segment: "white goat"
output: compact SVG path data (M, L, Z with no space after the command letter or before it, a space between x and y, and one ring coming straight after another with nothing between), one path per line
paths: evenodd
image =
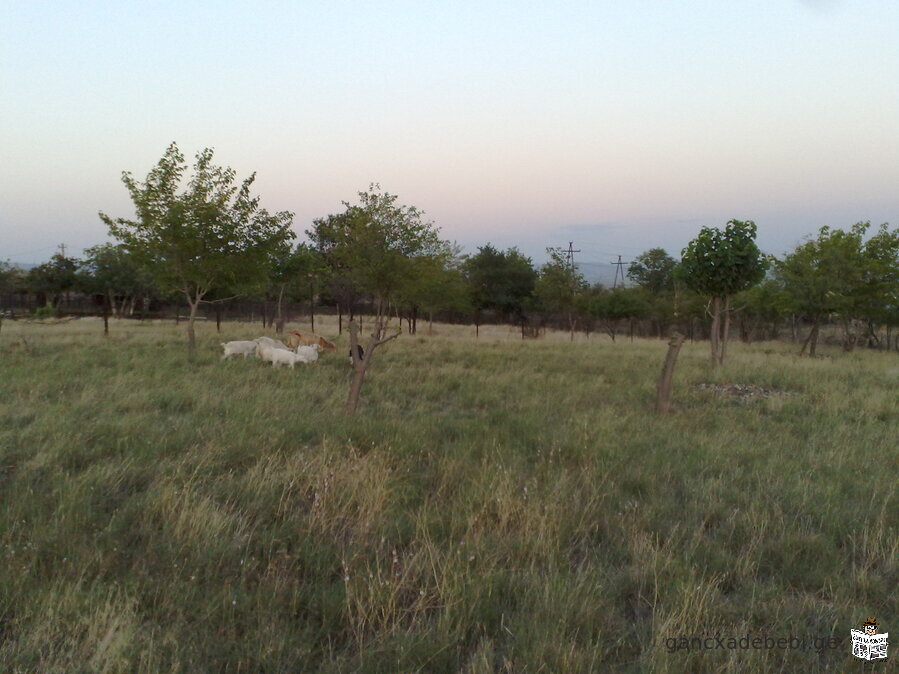
M267 352L266 360L271 362L273 367L278 367L283 364L289 365L292 370L297 362L304 362L294 353L288 350L272 349Z
M263 336L255 339L254 342L258 344L263 344L267 345L272 348L276 348L291 351L290 347L289 347L282 342L268 337Z
M296 350L297 362L309 363L314 362L318 359L320 351L322 347L318 344L314 344L309 346L298 346Z
M233 341L225 343L220 343L224 350L224 355L220 358L223 360L228 358L233 355L243 355L245 359L250 355L254 353L257 345L256 341Z
M292 353L294 352L281 342L267 337L260 337L254 340L255 346L255 352L256 356L265 361L270 361L270 358L266 357L265 353L270 350L282 350Z

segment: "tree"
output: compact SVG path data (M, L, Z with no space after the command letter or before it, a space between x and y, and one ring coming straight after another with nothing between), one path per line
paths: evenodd
M105 303L114 316L123 315L129 305L133 309L136 299L140 296L152 292L152 280L148 270L140 265L134 257L123 246L106 243L85 250L86 256L79 270L79 285L83 290L92 294L103 295Z
M300 243L293 249L287 244L275 251L270 260L270 272L266 282L267 288L264 294L267 298L276 299L276 313L273 318L278 334L283 332L286 319L283 313L283 301L285 294L292 300L308 300L310 304L310 316L314 332L314 306L315 294L319 280L323 278L327 271L326 266L317 251L307 244Z
M468 313L471 308L470 296L468 286L459 266L459 258L455 255L445 257L436 257L420 258L415 261L415 269L411 278L399 292L399 299L409 310L410 333L416 333L416 319L419 309L428 315L430 329L432 330L433 314L439 312Z
M379 326L398 292L413 276L415 271L414 259L441 256L448 254L449 244L439 238L439 230L431 223L423 220L424 213L415 207L396 204L398 197L382 191L378 184L371 184L368 192L358 192L359 204L344 202L345 212L314 220L313 228L305 232L315 248L336 273L349 279L356 288L373 294Z
M644 318L649 315L651 308L650 298L645 290L639 287L631 288L616 288L608 290L597 284L592 290L589 309L591 314L599 318L603 327L614 343L619 325L622 320L629 320L633 329L633 321Z
M535 286L534 295L542 307L548 311L566 316L570 332L570 337L573 342L578 316L579 296L585 292L588 286L582 275L573 265L569 264L560 249L548 248L547 252L552 259L541 267L540 274Z
M639 255L628 267L627 275L630 280L651 293L656 294L674 290L674 270L677 263L663 248L653 248Z
M519 316L523 311L526 302L534 291L538 276L531 259L525 256L514 247L502 252L488 244L479 248L478 253L463 261L462 270L469 283L473 307L477 311L494 311L506 317Z
M778 280L769 278L735 296L733 303L739 305L741 338L747 342L751 340L753 329L757 326L764 326L766 338L773 340L777 338L788 303L783 286Z
M871 320L887 316L880 311L889 311L891 286L895 297L895 287L891 282L891 273L896 275L895 264L889 262L899 244L892 241L892 236L885 227L866 244L863 239L870 223L862 222L854 225L847 231L822 226L816 238L810 238L774 265L775 276L783 285L789 308L805 317L812 325L800 352L814 356L821 322L832 314L838 316L843 326L845 348L851 348L856 339L850 324L856 316Z
M288 212L269 214L250 193L255 173L236 186L234 170L213 165L213 150L207 148L197 153L192 178L182 187L186 166L185 157L173 142L143 182L136 181L129 172L123 172L122 179L136 208L137 219L112 218L101 212L100 217L107 225L111 235L142 263L147 265L162 290L176 291L184 296L190 308L187 332L189 352L195 351L195 319L199 305L210 291L223 288L238 289L258 284L268 271L267 262L273 251L295 236L290 227L293 215Z
M757 228L753 221L730 220L724 230L703 227L699 234L683 251L678 273L689 288L709 298L712 323L710 337L712 365L716 367L724 362L729 333L732 295L751 287L763 279L769 262L761 253L755 242Z
M357 352L360 326L353 320L350 324L351 354L354 370L346 407L347 413L352 414L356 409L365 376L375 349L400 335L401 325L390 335L386 335L386 320L391 304L395 305L401 291L413 280L425 260L442 258L450 253L449 244L439 238L439 230L431 223L423 220L423 212L415 207L399 205L396 196L382 191L379 185L371 184L368 192L359 192L359 204L344 202L345 212L315 220L312 228L306 232L312 244L335 273L349 280L352 286L373 295L377 314L374 330L361 358Z
M887 326L887 340L892 328L899 324L899 228L890 231L888 224L884 223L873 236L865 242L863 250L863 263L862 278L857 305L858 315L867 325L869 346L880 346L880 340L877 334L877 326L882 324Z
M63 294L74 289L78 281L77 272L80 263L76 258L68 257L60 253L55 253L48 262L35 267L29 270L26 277L26 281L29 291L35 294L44 302L53 307L58 307Z
M382 345L398 337L401 333L401 325L397 326L391 334L386 334L382 324L378 323L368 342L364 348L360 348L359 339L360 325L355 321L351 321L349 326L350 338L350 356L353 368L353 375L345 409L346 414L351 415L355 413L360 397L365 375L373 357L375 350Z
M0 261L0 296L14 292L18 278L18 270L11 265L8 261L4 262ZM0 328L2 328L2 323L5 313L4 308L0 305Z

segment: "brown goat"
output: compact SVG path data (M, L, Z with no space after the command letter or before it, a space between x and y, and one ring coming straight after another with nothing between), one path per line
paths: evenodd
M294 349L300 346L311 346L317 344L323 349L336 351L336 345L322 337L312 333L306 333L296 330L292 330L287 333L287 341L289 346Z

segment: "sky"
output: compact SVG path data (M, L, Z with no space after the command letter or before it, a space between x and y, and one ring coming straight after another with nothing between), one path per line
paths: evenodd
M0 0L0 260L41 263L65 243L70 255L109 239L97 212L132 218L134 211L120 176L126 169L142 180L173 140L189 158L204 147L214 148L216 163L234 168L241 179L256 171L255 191L268 211L291 210L299 238L315 218L340 211L374 181L404 204L420 207L445 237L472 253L488 242L499 248L515 246L541 263L547 246L574 246L576 263L611 274L618 255L626 262L653 246L677 255L702 226L721 227L731 218L755 220L761 249L781 255L822 226L847 227L858 221L899 223L899 3L894 0L641 0L473 1L196 2L99 0L89 2Z

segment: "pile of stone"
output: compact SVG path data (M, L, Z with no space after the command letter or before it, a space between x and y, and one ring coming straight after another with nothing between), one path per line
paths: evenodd
M735 399L741 402L745 402L757 399L765 399L775 397L787 397L799 395L795 392L781 391L774 389L756 385L746 384L721 384L703 383L692 386L691 390L699 390L710 391L716 395Z

